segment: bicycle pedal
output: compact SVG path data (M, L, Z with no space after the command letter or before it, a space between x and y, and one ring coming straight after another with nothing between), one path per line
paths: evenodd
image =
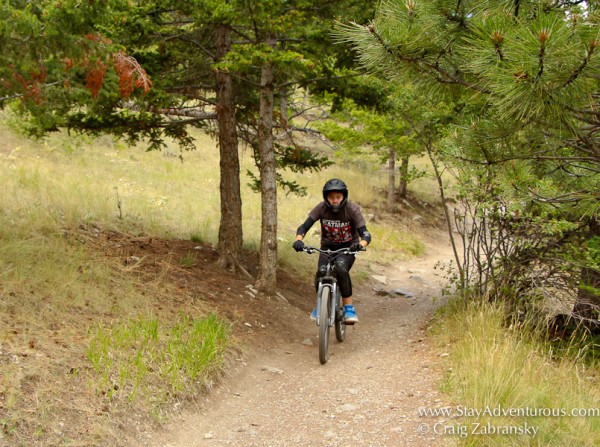
M350 321L346 322L345 320L344 324L350 326L351 326L355 325L356 322Z

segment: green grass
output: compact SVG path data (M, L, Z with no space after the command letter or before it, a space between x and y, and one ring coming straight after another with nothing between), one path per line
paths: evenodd
M197 255L193 252L188 252L183 258L181 261L181 266L184 268L189 268L193 267L196 263L197 259Z
M105 393L108 399L127 399L132 401L141 396L157 414L160 410L162 405L174 397L181 396L190 397L196 395L212 376L223 365L225 353L229 343L230 325L214 314L201 318L193 318L182 316L174 322L162 322L155 318L149 317L116 323L110 327L100 324L91 330L90 342L86 352L87 357L100 378L96 385L98 392Z
M536 437L523 435L470 435L463 438L457 437L460 446L478 447L487 446L503 447L508 446L600 446L600 377L596 365L585 365L576 357L565 357L557 359L541 333L524 325L506 327L507 317L500 306L488 304L451 305L433 327L433 332L441 350L450 353L446 360L447 374L443 388L451 397L454 406L482 410L490 408L490 412L479 417L463 417L451 423L472 428L474 423L489 424L496 426L522 426L526 423L538 430ZM572 416L571 412L579 409L592 409L593 414L588 416ZM495 408L517 411L513 417L499 415L493 412ZM565 416L551 416L552 412L566 412Z

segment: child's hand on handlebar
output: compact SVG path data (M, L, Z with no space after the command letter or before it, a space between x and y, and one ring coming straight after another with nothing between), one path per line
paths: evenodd
M296 240L293 244L293 246L294 250L298 252L303 251L305 245L302 240Z
M364 251L367 249L362 244L358 243L353 243L350 247L350 251L356 252L360 251Z

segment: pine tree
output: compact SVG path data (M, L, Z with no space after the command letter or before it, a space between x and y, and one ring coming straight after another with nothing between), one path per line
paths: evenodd
M409 0L405 1L387 0L380 3L375 19L370 25L346 24L338 27L337 38L353 47L363 68L397 82L414 84L425 94L433 97L450 93L460 98L463 105L457 124L450 128L440 149L460 175L465 194L478 199L487 191L482 208L511 215L530 216L517 230L511 222L513 236L535 221L539 228L529 235L546 234L545 247L560 246L566 251L565 241L597 237L599 209L600 137L599 91L600 81L600 8L597 3L574 0ZM488 261L480 260L491 275L488 279L497 277L489 269L501 264L499 247L488 251ZM522 256L542 255L543 251L535 251L523 241ZM524 258L522 267L533 269L533 262ZM582 274L597 284L598 269L594 275ZM513 239L511 249L520 244Z
M221 154L221 223L219 233L219 245L222 266L245 271L240 263L242 245L238 139L253 147L260 174L259 185L263 193L263 240L260 257L268 260L261 269L267 279L259 282L270 291L274 290L276 258L276 184L301 192L301 186L284 180L281 171L289 165L294 169L320 169L328 160L314 155L301 146L273 141L273 130L278 127L291 136L294 126L288 126L287 110L275 114L276 98L283 106L288 91L297 85L306 85L324 74L323 62L335 59L328 33L333 19L348 6L366 11L373 2L337 0L323 4L312 0L280 0L258 1L224 0L178 1L169 0L92 2L80 2L76 0L27 2L15 0L5 3L0 10L1 19L0 60L0 108L11 102L27 119L24 124L33 136L64 128L95 134L111 133L134 143L144 138L152 148L161 148L166 138L173 138L186 148L194 148L188 129L193 126L218 135Z

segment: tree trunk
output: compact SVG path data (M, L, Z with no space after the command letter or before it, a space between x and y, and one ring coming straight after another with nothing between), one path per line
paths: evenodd
M287 130L288 124L288 111L289 107L288 106L288 87L281 87L279 92L280 96L280 121L281 127L285 130Z
M218 142L220 153L220 207L221 211L219 233L218 237L219 263L222 267L235 271L240 270L245 271L240 264L243 238L242 229L242 208L240 184L240 168L235 110L235 97L232 79L228 73L216 69L216 107L218 123ZM227 25L222 24L216 26L215 35L217 50L217 60L221 60L231 49L231 28Z
M260 94L260 120L258 128L258 140L260 155L261 203L262 218L259 269L259 274L256 284L257 289L272 296L276 290L277 237L277 202L276 179L276 166L273 145L273 121L274 99L273 85L274 81L274 72L273 67L269 62L262 66Z
M394 150L390 148L389 152L388 163L388 168L389 172L388 177L388 206L391 210L396 201L395 176L395 168L396 154Z
M291 133L289 128L288 115L289 108L288 97L289 88L285 86L281 86L279 90L279 116L278 121L282 131L278 133L275 138L279 141L285 142L285 144L294 145L294 141L291 137Z
M459 256L458 251L454 237L454 234L450 214L445 195L445 190L441 175L441 173L437 162L433 155L433 151L430 143L426 143L426 149L433 168L438 185L440 196L442 203L446 221L448 234L453 251L457 269L459 272L460 284L459 282L460 287L464 289L466 285L465 280L466 280L464 266Z
M408 176L409 164L409 156L404 156L401 161L401 165L399 171L400 176L400 180L398 192L398 197L401 199L406 199L407 195Z
M585 326L595 333L600 332L600 272L596 268L585 266L581 272L580 286L578 292L577 299L573 311L575 317L582 320ZM590 233L589 238L600 237L600 225L597 220L592 219L589 225Z

